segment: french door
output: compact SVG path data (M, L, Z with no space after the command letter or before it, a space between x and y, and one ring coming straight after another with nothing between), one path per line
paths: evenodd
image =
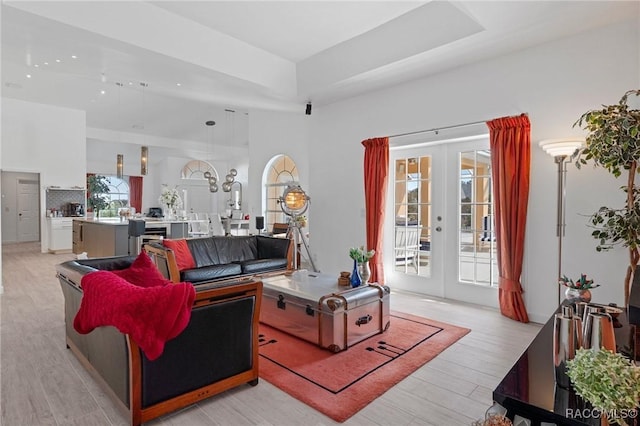
M385 229L385 273L388 283L393 287L423 294L497 307L497 265L491 199L491 161L488 138L483 136L471 140L404 147L393 147L390 152L390 170Z

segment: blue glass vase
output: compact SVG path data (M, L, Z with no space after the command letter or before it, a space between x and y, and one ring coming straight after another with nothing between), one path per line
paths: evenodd
M358 265L355 259L354 258L353 265L353 270L351 274L350 280L351 288L355 288L360 286L362 282L361 277L359 271Z

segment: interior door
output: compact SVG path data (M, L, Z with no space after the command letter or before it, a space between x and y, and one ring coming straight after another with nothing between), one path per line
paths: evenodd
M24 242L39 241L40 237L39 204L39 183L37 180L19 179L17 182L17 220L18 242Z

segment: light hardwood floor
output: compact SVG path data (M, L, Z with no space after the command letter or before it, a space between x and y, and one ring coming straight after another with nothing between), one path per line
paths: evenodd
M74 258L70 255L40 254L40 244L3 245L3 277L4 293L1 297L0 338L1 424L5 426L74 425L81 426L126 425L127 421L65 346L62 292L55 274L55 264ZM473 420L481 418L492 402L491 392L539 330L539 325L518 323L503 317L493 309L393 291L390 308L470 328L471 332L347 421L344 425L435 425L439 426L470 425ZM175 426L244 425L334 425L333 421L261 379L257 387L242 386L172 414L152 421L149 425Z

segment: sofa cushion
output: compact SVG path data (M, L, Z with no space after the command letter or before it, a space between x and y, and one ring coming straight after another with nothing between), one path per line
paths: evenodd
M242 272L245 274L257 273L266 271L270 271L278 269L286 269L288 263L286 258L274 258L270 259L260 259L244 261L239 263L242 268Z
M140 287L152 287L164 285L172 282L166 279L157 268L146 252L142 251L131 265L130 267L118 270L113 270L112 272L130 283Z
M257 253L257 246L256 237L252 236L236 236L232 237L211 237L216 245L220 265L223 264L248 260L253 260L258 258Z
M256 236L257 248L257 259L287 258L291 240L286 238L277 238L262 236Z
M218 279L242 274L242 269L240 264L230 263L231 264L214 265L197 268L186 270L181 272L181 281L196 283Z
M196 264L189 248L185 239L163 239L163 245L169 249L173 250L176 260L177 267L181 271L188 269L194 268Z
M218 255L218 251L213 237L207 237L203 238L191 238L186 241L196 265L198 268L207 266L218 265L226 262L220 262Z

